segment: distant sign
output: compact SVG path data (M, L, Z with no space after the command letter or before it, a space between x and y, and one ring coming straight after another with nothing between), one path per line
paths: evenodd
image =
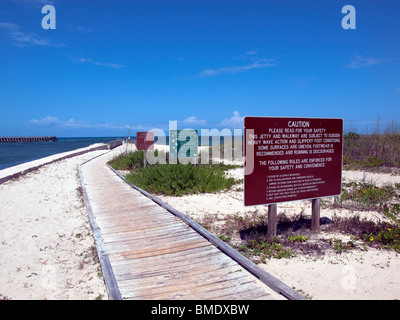
M342 153L343 129L343 119L291 118L245 117L244 121L245 137L245 154L246 164L244 180L244 202L245 206L269 204L337 195L341 194Z
M136 137L137 135L137 142L136 144L137 150L154 150L154 132L137 132Z
M170 130L169 142L170 148L170 158L177 158L181 159L188 158L196 158L197 160L198 154L198 131L191 129L185 129L183 130Z

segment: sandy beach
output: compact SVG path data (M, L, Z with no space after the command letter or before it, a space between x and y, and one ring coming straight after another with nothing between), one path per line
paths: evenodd
M52 163L16 179L0 184L0 299L107 299L107 292L102 278L100 265L96 256L96 249L85 207L79 192L78 164L106 151L92 151L69 159ZM276 277L311 299L400 299L400 256L395 252L371 248L367 250L351 250L339 254L332 250L326 250L323 255L302 255L287 259L271 259L259 265ZM218 224L228 215L263 215L267 218L267 206L243 207L243 184L237 184L231 190L212 194L204 194L179 197L160 196L161 199L196 221L203 221L210 218ZM357 181L369 179L377 184L400 183L400 176L396 175L366 173L355 171L343 171L343 181ZM320 217L325 217L359 215L375 221L385 218L377 212L358 211L343 209L322 208ZM290 216L302 214L308 217L311 213L311 201L297 201L278 205L278 212ZM333 238L348 240L349 236L323 231L312 238L316 241L322 238ZM229 170L228 174L238 179L243 179L243 168ZM115 154L126 151L126 145L115 149Z
M43 166L39 170L31 172L16 179L0 184L0 299L59 300L80 300L107 299L107 295L92 233L85 207L79 192L80 185L77 165L95 156L106 152L103 150L90 152L74 157Z
M380 250L369 247L368 251L362 250L350 250L339 254L332 249L326 250L322 256L310 255L302 255L288 259L271 259L258 265L291 287L296 289L308 298L317 300L322 299L400 299L400 255L394 251ZM249 216L255 215L267 217L267 206L243 207L243 183L234 186L232 190L213 194L191 195L180 197L160 196L161 199L198 222L209 221L216 225L222 224L226 215ZM343 171L343 181L372 181L377 185L400 182L400 176L387 174L369 173L358 171ZM341 217L359 216L372 221L381 221L386 219L382 214L372 211L360 211L343 209L321 208L321 218L328 218L332 219L335 215ZM284 214L288 217L302 215L307 218L311 218L311 201L298 201L278 204L278 214ZM320 231L321 233L310 236L310 240L317 242L321 239L340 239L345 242L350 240L349 236L344 234ZM228 174L238 179L243 179L243 169L237 169L229 170ZM325 201L333 201L329 197Z

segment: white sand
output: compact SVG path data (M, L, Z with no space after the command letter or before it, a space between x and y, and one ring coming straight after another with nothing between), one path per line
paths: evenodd
M400 256L395 252L370 248L368 251L354 250L347 251L340 254L331 249L319 258L312 256L300 256L289 259L271 259L265 264L260 264L260 266L290 286L295 288L308 297L314 299L400 299ZM200 221L210 216L216 225L221 224L226 215L234 215L243 216L255 214L262 215L267 219L267 206L243 207L243 184L237 184L232 190L213 194L191 195L181 197L159 196L162 200L178 210L186 214L196 221ZM376 174L353 171L343 171L343 181L372 181L376 184L381 185L387 183L400 183L400 177L387 174ZM311 216L311 201L298 201L278 204L278 213L284 213L289 217L295 215ZM386 220L380 213L341 209L321 209L321 217L346 216L358 215L363 218L374 221ZM322 233L317 237L340 239L344 241L350 240L349 236L336 233ZM243 169L230 170L229 175L239 179L243 179Z
M85 207L77 191L80 186L78 175L77 165L105 151L96 151L50 164L17 179L8 181L0 186L0 299L8 298L13 299L107 299L107 294L101 272L100 264L94 259L96 250Z
M77 192L80 185L77 173L77 165L105 151L94 151L80 156L47 165L14 181L8 181L0 186L0 300L5 297L13 299L84 299L107 298L105 286L100 274L100 264L93 259L95 246L85 208ZM393 252L370 249L367 251L351 250L340 255L332 251L328 252L321 258L301 256L290 259L272 259L260 266L290 286L294 287L308 297L315 299L400 299L400 256ZM172 206L196 220L200 220L209 215L217 219L222 219L228 214L246 215L255 213L267 215L266 206L243 207L243 185L239 184L230 191L213 194L180 197L160 197ZM369 179L378 184L400 182L400 177L386 174L365 174L355 171L344 171L343 181ZM278 212L289 215L310 215L311 209L310 201L298 201L278 205ZM375 212L358 212L341 209L323 209L320 216L347 215L358 214L372 220L382 220L381 215ZM243 169L230 170L230 175L243 179ZM322 236L346 239L347 235L327 234ZM116 154L126 151L126 144L112 152Z
M330 300L343 300L352 299L363 300L400 299L400 256L394 252L370 248L368 252L356 250L349 251L345 253L339 254L331 252L326 254L321 258L315 259L311 257L296 257L289 259L270 259L267 264L259 265L266 270L288 285L298 290L308 298Z

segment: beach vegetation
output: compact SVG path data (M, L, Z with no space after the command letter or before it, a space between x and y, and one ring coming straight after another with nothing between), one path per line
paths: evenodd
M397 184L386 184L378 187L372 180L368 181L351 181L342 184L342 191L339 197L334 201L334 206L341 207L349 207L361 210L382 210L386 204L400 200L399 190L400 190Z
M300 234L295 234L283 221L287 222L286 218L278 217L278 223L279 235L271 240L267 239L268 226L266 220L266 216L264 212L257 211L243 216L238 214L230 215L226 215L223 219L219 219L214 216L206 215L200 223L207 225L208 230L218 235L218 237L240 252L251 260L256 263L263 263L272 258L278 259L291 258L295 256L299 248L302 247L301 252L307 245L308 236ZM309 246L314 248L313 245Z
M351 250L351 249L355 248L355 240L353 240L345 242L343 240L334 238L330 238L332 239L329 239L329 244L331 244L333 248L336 252L340 254L345 251Z
M217 236L221 239L221 240L225 242L229 242L231 240L231 236L227 236L222 234L222 235Z
M143 162L144 156L143 151L135 151L134 153L122 154L112 160L109 164L116 170L128 170L131 172L126 175L126 181L137 186L150 193L178 196L201 193L214 193L218 191L230 189L235 183L239 183L235 179L227 177L225 171L238 166L220 163L218 164L203 164L195 165L190 163L186 164L160 164L148 165L144 169Z
M369 246L381 249L385 249L394 250L400 253L400 225L399 221L400 217L400 204L390 204L392 205L385 206L382 212L388 219L388 221L373 222L365 218L361 219L359 215L348 217L334 217L333 222L325 231L330 231L339 232L343 234L351 235L352 240L362 241L364 250ZM355 241L348 242L344 243L340 242L335 239L331 239L330 243L336 251L340 253L347 250L357 247Z
M350 131L344 134L343 145L343 165L345 170L364 170L378 172L392 172L394 168L400 168L400 126L397 121L393 121L383 128L380 120L378 119L372 131L366 131L365 134L360 134L353 131Z
M123 153L119 155L110 161L109 163L114 169L119 170L123 170L136 171L141 169L144 165L144 151L140 150L136 150L138 151L127 153Z
M389 219L390 223L384 223L380 224L378 228L368 233L364 233L363 240L370 245L377 246L381 248L390 249L394 250L400 253L400 203L385 205L382 211L383 215L384 215Z
M190 194L205 193L214 193L221 190L229 189L235 182L235 179L226 177L224 171L217 166L210 166L194 165L190 164L169 164L150 166L137 172L132 172L126 176L126 181L135 185L153 194L161 194L179 196Z
M266 242L265 238L258 237L260 238L252 239L248 240L246 244L243 244L237 248L244 255L258 262L264 263L269 258L274 258L278 259L295 257L295 253L289 248L283 246L278 237Z
M364 234L364 241L370 245L385 249L391 249L396 251L400 253L400 227L393 227L391 228L387 228L376 233Z
M353 181L347 182L342 185L342 192L340 196L336 197L332 205L334 207L345 208L351 210L372 211L376 211L382 214L384 219L378 222L369 221L358 216L338 218L334 217L334 222L329 229L350 235L363 242L364 249L367 246L396 250L400 253L400 183L393 184L389 183L378 186L372 180L364 181ZM331 241L335 250L339 252L349 249L339 242ZM323 205L330 205L326 203Z
M307 240L307 236L299 235L290 235L289 237L288 235L288 239L291 243L298 242L306 242Z
M267 237L268 230L267 217L267 212L260 211L241 215L236 214L226 215L221 219L207 214L201 222L202 225L206 225L208 230L250 259L256 263L263 263L272 258L278 259L294 257L298 255L308 255L316 257L323 255L329 250L341 254L355 250L367 251L371 247L381 249L395 250L400 253L400 204L393 204L383 206L382 212L389 220L375 222L359 215L347 216L340 216L335 215L330 219L321 219L321 228L325 234L334 234L335 236L330 238L314 233L310 230L312 220L301 213L290 217L283 213L278 214L277 231L277 237L268 242Z

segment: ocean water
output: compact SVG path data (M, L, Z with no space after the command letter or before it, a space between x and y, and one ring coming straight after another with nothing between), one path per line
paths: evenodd
M104 143L123 138L121 137L82 137L78 138L74 137L75 138L58 138L58 141L40 142L31 142L9 143L0 143L0 170L31 161L56 154L82 148L98 143ZM213 141L212 137L209 137L209 145L222 143L224 139L221 137L217 141ZM165 136L165 141L168 146L169 143L169 136ZM201 136L199 136L198 146L201 146ZM136 137L134 136L130 138L135 141ZM158 139L156 137L156 144ZM232 137L233 142L234 137Z
M58 138L58 141L40 142L31 142L9 143L0 143L0 170L27 162L35 160L52 155L86 147L98 143L106 143L121 138L113 137L91 137L77 138Z

